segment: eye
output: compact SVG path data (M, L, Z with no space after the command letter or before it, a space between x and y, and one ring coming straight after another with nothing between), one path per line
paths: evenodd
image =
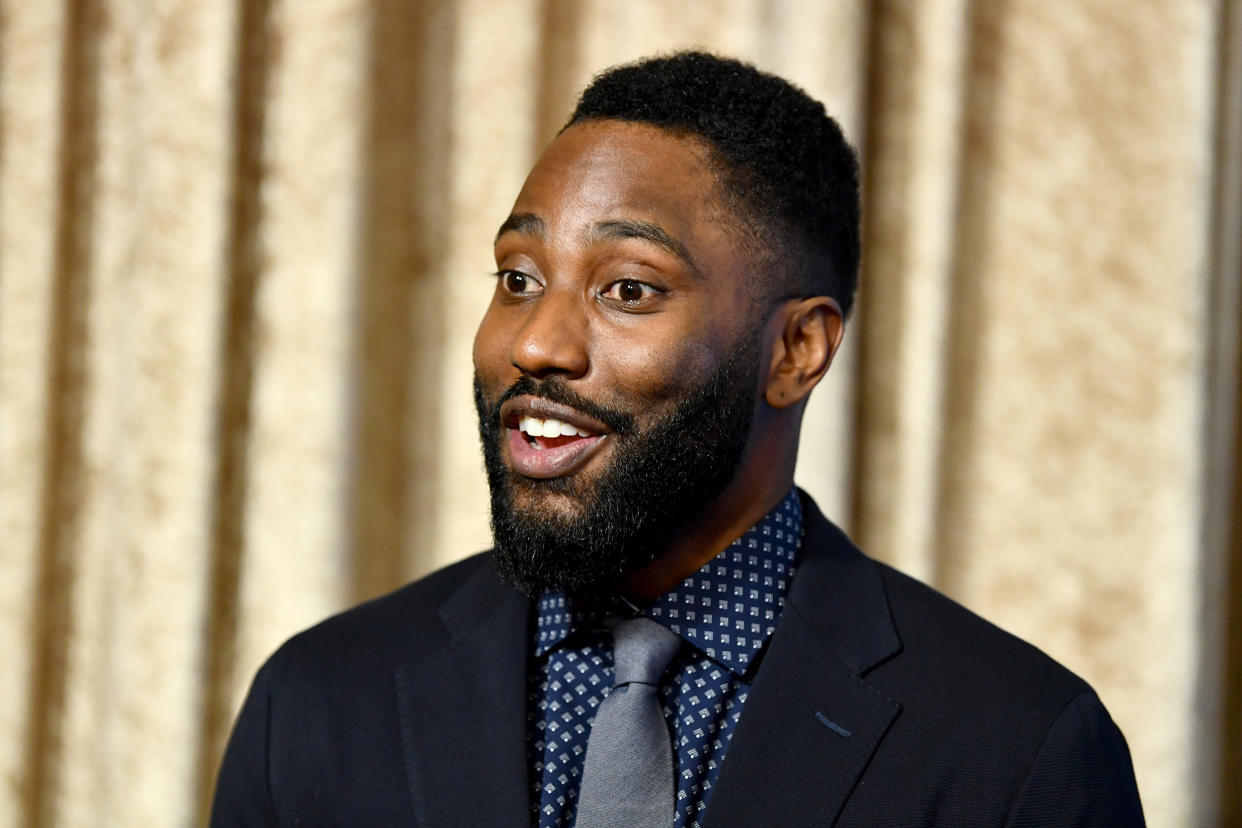
M516 270L501 270L496 274L504 291L513 295L532 295L540 292L541 286L532 276Z
M646 283L631 279L623 279L610 284L602 295L629 305L633 305L659 295L662 291Z

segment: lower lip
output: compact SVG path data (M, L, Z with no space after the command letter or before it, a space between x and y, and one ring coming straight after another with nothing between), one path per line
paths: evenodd
M556 448L537 449L531 446L524 433L517 429L509 428L508 451L510 462L517 473L529 478L548 479L565 476L576 471L586 464L595 451L604 441L604 436L586 437Z

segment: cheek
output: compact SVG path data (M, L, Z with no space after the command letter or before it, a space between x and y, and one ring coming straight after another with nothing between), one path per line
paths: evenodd
M680 399L687 389L697 387L715 368L720 355L707 343L651 336L628 338L623 342L600 343L593 360L601 380L607 381L627 396L655 403Z
M480 324L473 341L472 356L475 371L481 376L495 376L508 362L508 336L493 307L489 307Z

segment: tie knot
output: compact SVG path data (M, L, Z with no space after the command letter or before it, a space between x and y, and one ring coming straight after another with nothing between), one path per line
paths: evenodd
M619 622L613 627L615 674L615 686L633 683L656 684L679 648L681 639L678 635L657 622L645 617L638 617Z

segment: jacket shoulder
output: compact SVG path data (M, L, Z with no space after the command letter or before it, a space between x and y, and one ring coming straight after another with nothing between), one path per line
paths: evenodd
M820 635L842 661L899 700L904 691L915 698L947 703L985 693L988 698L1056 706L1089 689L1086 683L1033 646L1008 633L933 588L863 553L841 529L823 516L809 496L803 498L805 532L803 558L791 588L791 601L805 612Z
M220 772L213 808L212 825L302 824L299 819L321 824L409 824L413 820L405 772L405 755L396 674L397 668L448 645L451 637L445 615L490 612L503 587L495 576L486 555L478 555L445 568L390 593L337 614L287 640L258 671L233 730Z
M859 802L897 801L922 789L907 782L934 767L933 782L923 794L923 806L944 816L946 824L981 822L1015 825L1072 824L1143 825L1142 813L1127 743L1090 684L1036 647L1007 632L935 590L877 561L901 644L900 652L868 673L865 679L900 701L902 709L875 760L876 770Z
M825 640L860 679L899 708L841 816L841 824L1142 825L1142 815L1127 744L1093 689L1080 677L1031 644L989 622L937 590L867 556L810 504L806 556L792 587Z
M443 646L448 634L442 619L444 608L473 583L495 581L488 553L480 553L444 567L393 591L340 612L291 637L271 657L270 662L279 673L288 670L340 671L367 666L383 666L374 662L394 663L401 658Z
M901 665L901 673L945 676L941 683L948 693L959 695L968 691L1005 700L1006 706L1029 709L1045 709L1054 715L1077 696L1093 692L1088 683L1035 646L1006 631L933 588L881 562L873 561L883 581L892 618L902 644L900 657L892 660L892 668ZM881 665L876 672L883 675L889 665Z

